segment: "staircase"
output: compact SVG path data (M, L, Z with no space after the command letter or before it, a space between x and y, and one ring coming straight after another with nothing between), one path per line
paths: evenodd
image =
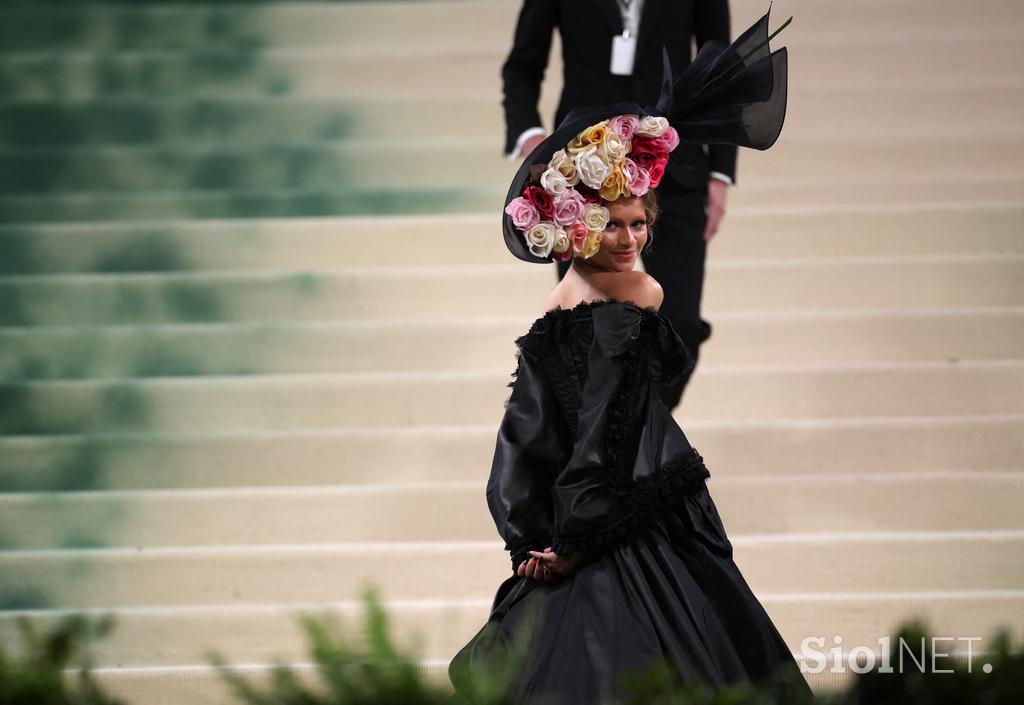
M513 340L539 315L555 269L515 263L499 240L497 215L514 166L502 158L499 68L509 44L518 4L501 0L425 0L416 2L5 5L0 13L0 634L9 641L18 614L48 622L69 611L114 612L119 626L95 651L101 681L132 704L224 703L226 691L204 655L213 646L264 680L274 659L308 662L296 615L326 609L355 622L367 581L380 585L401 642L420 632L424 667L443 682L448 660L482 625L507 565L482 495L513 360ZM1024 646L1024 89L1018 66L1024 14L1016 0L865 0L844 4L775 0L772 27L795 15L775 46L790 46L790 102L783 136L768 153L742 150L726 221L710 247L704 310L714 329L677 419L712 468L710 486L736 549L736 561L794 651L806 635L872 648L905 616L924 615L937 636L987 637L1004 624ZM765 2L732 0L734 33L765 13ZM846 676L825 671L807 678L822 693L841 687ZM542 99L550 117L560 72L555 60Z

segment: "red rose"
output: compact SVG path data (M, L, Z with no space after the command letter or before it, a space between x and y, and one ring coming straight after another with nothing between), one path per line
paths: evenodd
M523 197L530 201L538 211L542 220L551 221L553 218L553 201L552 196L539 186L527 186L523 192Z
M663 157L659 158L654 162L649 170L650 180L650 188L652 189L657 188L664 174L668 160L668 156L666 155Z
M634 135L629 156L637 165L646 170L651 171L655 163L661 158L667 158L667 152L665 149L664 144L654 138L644 135Z

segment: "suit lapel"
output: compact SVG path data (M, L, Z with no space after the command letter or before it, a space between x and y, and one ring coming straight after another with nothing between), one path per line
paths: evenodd
M596 0L597 4L609 25L613 34L620 34L623 29L621 13L617 0Z

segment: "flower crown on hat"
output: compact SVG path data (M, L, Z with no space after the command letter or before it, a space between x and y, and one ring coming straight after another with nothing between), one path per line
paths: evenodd
M530 252L537 257L552 257L562 261L570 260L574 253L588 259L599 251L603 232L609 220L609 210L600 204L623 197L640 196L657 187L663 177L670 153L679 145L679 136L665 117L622 114L599 122L581 131L562 149L556 151L548 163L533 165L530 179L519 197L512 200L505 209L515 227L523 236Z

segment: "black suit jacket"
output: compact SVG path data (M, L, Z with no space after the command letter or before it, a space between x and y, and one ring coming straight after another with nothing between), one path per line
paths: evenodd
M616 76L609 72L612 37L622 32L622 20L617 0L524 0L515 31L513 46L502 69L506 126L505 153L511 153L520 134L528 128L543 125L537 108L541 83L546 69L553 31L558 27L562 43L564 85L552 127L557 126L568 112L575 107L628 101L652 107L658 99L662 75L661 48L667 47L674 76L680 76L692 61L691 38L695 36L698 50L709 39L730 42L730 14L727 0L644 0L632 76ZM672 153L666 175L683 186L701 186L707 183L710 171L722 172L735 180L737 148L733 145L717 144L705 146L684 142Z

